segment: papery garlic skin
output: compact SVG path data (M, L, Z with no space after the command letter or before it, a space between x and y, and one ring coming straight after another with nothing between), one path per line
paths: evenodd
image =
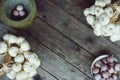
M13 57L15 57L18 53L19 50L18 47L10 47L8 50L8 54Z
M16 63L12 65L12 69L14 72L18 72L21 71L22 67L22 65L20 63Z
M18 63L23 63L25 59L23 55L22 54L18 54L14 59L15 62Z
M8 51L8 47L6 43L4 42L0 42L0 54L6 53Z

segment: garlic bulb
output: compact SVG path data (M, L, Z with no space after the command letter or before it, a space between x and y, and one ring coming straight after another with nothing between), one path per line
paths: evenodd
M98 67L93 67L92 71L93 73L94 74L100 73L98 72L100 71Z
M94 76L95 80L101 80L102 76L99 74L95 74Z
M26 39L22 37L18 37L17 41L17 45L21 46L21 45L25 40Z
M110 37L110 39L112 42L119 41L120 39L120 35L118 34L112 34Z
M108 70L109 73L114 73L114 71L115 71L113 67L109 67Z
M25 51L29 51L30 49L30 44L26 41L25 41L21 44L20 49L20 50Z
M16 75L17 74L13 71L11 71L7 73L6 76L10 79L14 79Z
M103 0L96 0L95 3L96 6L105 7L106 5L105 1Z
M108 14L103 13L105 14L101 14L99 17L99 21L101 24L102 25L106 25L110 22L110 18L106 15Z
M22 69L22 65L20 63L16 63L12 65L12 69L14 72L18 72Z
M36 75L37 73L37 71L35 70L29 73L28 74L29 77L32 77Z
M27 73L23 71L16 73L16 79L19 80L27 79L28 77L28 73Z
M19 51L18 47L10 47L8 50L9 55L13 57L15 57L18 53L18 49Z
M120 64L116 64L115 66L115 70L118 71L120 71Z
M105 13L111 18L114 14L113 9L111 7L107 7L106 9L105 7Z
M90 14L89 8L86 8L83 13L84 13L85 17L86 16Z
M102 72L103 79L104 78L106 79L109 78L109 74L106 70L105 72Z
M23 66L23 68L25 72L29 72L30 74L30 72L35 70L35 65L30 63L31 62L25 62Z
M86 18L87 22L91 25L93 25L93 24L95 21L95 17L91 15L87 15Z
M101 73L103 71L107 71L108 70L108 66L106 65L102 65L101 68Z
M103 12L104 14L104 12L103 8L99 7L96 7L95 10L95 14L98 18Z
M15 62L19 63L23 63L24 61L25 60L23 55L22 54L18 54L14 59Z
M7 44L4 42L0 42L0 54L6 53L8 48Z
M95 10L96 6L93 5L93 7L92 5L89 9L90 15L95 15Z

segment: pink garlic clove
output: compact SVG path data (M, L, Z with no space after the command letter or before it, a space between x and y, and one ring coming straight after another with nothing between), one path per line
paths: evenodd
M107 57L107 61L110 63L113 63L114 62L114 58L113 55L111 55Z
M95 74L94 77L95 80L101 80L101 78L102 78L100 74Z
M109 67L108 70L109 73L114 73L114 71L115 71L113 67Z
M106 58L102 58L104 59L101 59L101 61L103 64L107 64L108 62Z
M113 76L112 74L113 80L117 80L118 79L117 75L114 74Z
M109 78L110 74L106 71L104 72L102 72L103 79L104 78L106 79Z
M96 74L100 72L98 71L100 71L98 67L93 67L92 70L93 74Z
M120 71L120 64L115 64L114 68L115 68L116 71Z
M113 78L111 77L108 78L108 79L105 80L113 80Z
M116 63L114 61L113 63L109 63L110 68L111 67L114 67Z
M16 10L14 10L13 13L13 15L17 17L18 15L19 17L19 12Z
M108 70L108 66L106 65L102 65L101 68L101 72L104 71Z

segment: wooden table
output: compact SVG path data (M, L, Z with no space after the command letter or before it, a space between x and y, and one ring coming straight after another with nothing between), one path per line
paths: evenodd
M35 20L32 27L26 30L16 30L7 26L2 23L0 23L0 37L2 40L2 36L7 33L13 33L13 34L25 37L30 43L31 45L31 49L38 54L42 62L42 63L38 70L38 74L39 75L35 76L35 80L90 80L91 78L90 71L90 67L93 60L98 56L105 53L110 54L112 54L120 60L120 54L119 56L120 51L119 46L120 48L120 42L118 42L112 43L108 38L100 37L96 37L93 33L92 29L87 23L83 14L83 10L88 7L94 4L94 0L36 0L37 5L38 9L38 15Z

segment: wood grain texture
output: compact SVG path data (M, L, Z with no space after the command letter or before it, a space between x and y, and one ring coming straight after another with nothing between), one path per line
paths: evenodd
M81 22L77 19L67 13L63 10L62 10L53 3L51 1L47 0L37 0L38 6L39 13L39 17L53 27L62 33L66 36L68 37L80 45L91 53L96 56L100 55L103 53L99 53L97 52L104 51L108 51L112 54L116 56L116 57L120 59L120 55L118 54L120 51L119 47L118 47L108 40L102 37L96 37L93 33L92 29L88 28L88 26L87 26ZM39 8L40 7L42 8Z
M68 39L63 35L59 32L58 32L53 28L48 25L44 22L38 18L35 21L34 26L33 24L34 28L31 28L29 31L33 37L42 43L57 54L58 55L69 62L70 63L79 69L84 73L88 75L89 77L90 75L90 67L92 62L94 58L93 56L80 46L72 41ZM36 31L34 32L31 31Z

